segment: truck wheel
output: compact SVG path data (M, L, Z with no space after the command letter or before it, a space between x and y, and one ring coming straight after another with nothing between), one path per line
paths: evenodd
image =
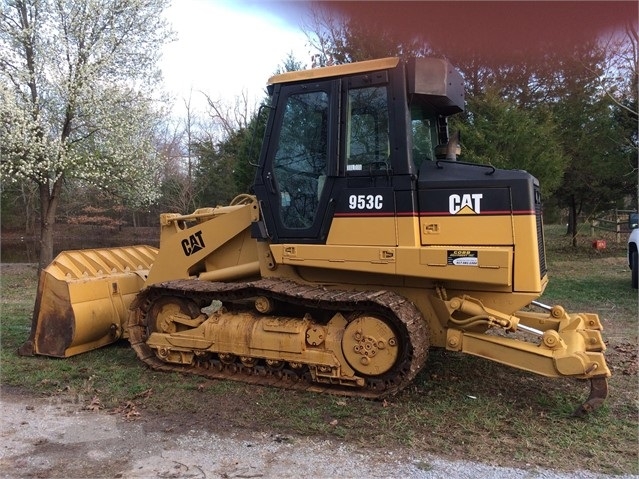
M631 270L632 286L635 290L639 288L639 254L636 250L631 253Z

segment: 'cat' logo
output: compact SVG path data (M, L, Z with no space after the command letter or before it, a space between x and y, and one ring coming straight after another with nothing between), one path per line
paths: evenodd
M202 236L202 231L199 231L191 235L190 235L188 239L183 239L181 243L184 252L187 257L203 249L205 246Z
M474 194L453 194L449 196L449 211L451 215L462 214L480 214L481 210L480 202L484 195L480 193L476 193Z

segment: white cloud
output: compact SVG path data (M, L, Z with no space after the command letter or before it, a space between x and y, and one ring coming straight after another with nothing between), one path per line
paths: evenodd
M263 10L236 3L217 0L176 0L165 14L177 34L178 40L166 46L163 53L162 66L166 90L175 97L177 110L192 90L192 104L205 106L204 96L199 92L204 92L214 99L221 98L232 103L245 90L254 103L264 98L264 90L268 79L292 50L296 58L306 64L310 63L305 34L295 25L290 25L280 18Z

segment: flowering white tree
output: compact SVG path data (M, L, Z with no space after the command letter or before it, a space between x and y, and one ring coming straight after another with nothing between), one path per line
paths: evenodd
M144 202L153 201L158 194L156 158L152 138L158 114L156 89L161 78L157 65L162 45L171 39L172 33L161 15L169 0L5 0L0 6L0 172L3 182L21 180L33 182L38 186L40 201L40 268L46 266L53 258L53 228L62 187L67 180L80 180Z

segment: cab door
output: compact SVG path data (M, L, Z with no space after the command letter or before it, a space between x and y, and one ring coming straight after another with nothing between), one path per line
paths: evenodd
M255 187L256 193L262 204L262 213L265 221L266 233L273 243L294 242L317 243L324 242L331 222L332 210L328 205L331 191L337 172L337 132L339 79L318 82L278 86L273 98L276 106L268 123L272 133L268 140L262 169L258 170Z

